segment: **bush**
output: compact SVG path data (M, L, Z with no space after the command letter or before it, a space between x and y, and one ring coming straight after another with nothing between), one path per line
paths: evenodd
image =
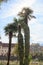
M32 59L32 55L29 55L29 61L33 60Z

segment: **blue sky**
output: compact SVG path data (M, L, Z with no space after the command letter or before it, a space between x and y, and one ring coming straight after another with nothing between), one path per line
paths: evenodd
M17 16L18 12L21 11L22 8L25 7L29 7L34 11L33 14L34 15L36 16L36 19L30 19L32 20L28 22L30 23L28 23L30 28L30 43L38 43L42 44L43 42L43 0L22 0L24 1L20 0L10 0L6 3L2 3L0 7L1 8L0 11L0 34L2 42L8 42L8 36L5 36L4 29L5 26L9 23L13 22L13 18ZM12 42L17 42L17 39L13 38Z

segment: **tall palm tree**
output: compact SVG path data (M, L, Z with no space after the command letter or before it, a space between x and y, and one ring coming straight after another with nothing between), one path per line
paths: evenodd
M11 44L13 33L17 32L17 28L16 24L12 25L14 24L9 24L5 27L5 31L6 35L9 35L9 44L8 55L8 60L7 65L9 65L10 58L11 48Z
M18 14L21 18L22 19L24 20L24 26L25 26L24 30L25 42L25 58L24 65L27 65L25 64L29 65L29 59L28 58L29 54L30 42L30 31L28 25L28 19L31 20L31 18L35 18L36 17L32 15L33 12L34 11L29 8L23 8L21 12ZM22 24L22 26L23 26L23 25Z

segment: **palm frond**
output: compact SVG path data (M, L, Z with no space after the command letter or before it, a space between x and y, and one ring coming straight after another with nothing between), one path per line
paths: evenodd
M27 7L28 8L24 7L22 10L23 13L32 14L33 12L33 10Z
M28 15L32 18L35 18L36 20L36 17L32 15Z

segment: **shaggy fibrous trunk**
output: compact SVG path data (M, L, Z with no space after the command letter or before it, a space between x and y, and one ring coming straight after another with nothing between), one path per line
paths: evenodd
M28 25L28 18L26 14L24 22L25 23L24 27L25 25L24 31L25 43L25 56L24 65L29 65L29 61L30 63L29 58L30 44L30 31Z
M24 28L26 29L24 31L25 41L25 58L24 65L29 65L29 57L30 45L30 31L28 26Z
M24 65L23 64L24 52L23 40L23 35L21 33L21 26L19 24L19 28L18 31L19 29L18 34L18 47L19 57L20 65Z

